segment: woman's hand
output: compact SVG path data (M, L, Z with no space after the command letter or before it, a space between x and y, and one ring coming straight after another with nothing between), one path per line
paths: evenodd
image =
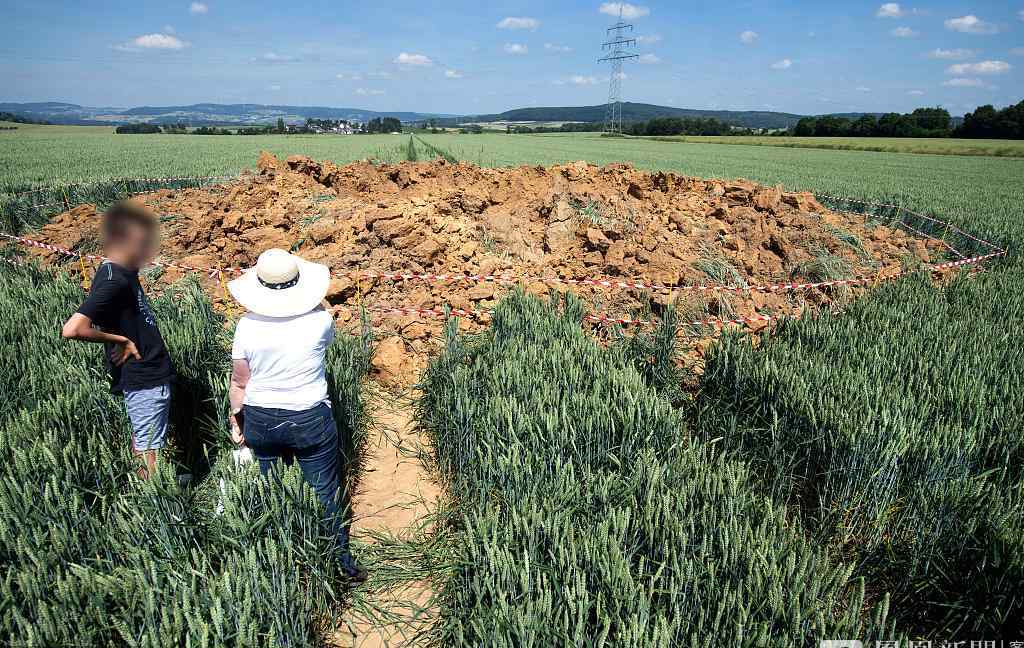
M229 418L230 432L232 441L238 445L244 445L245 441L238 418L239 411L230 413Z

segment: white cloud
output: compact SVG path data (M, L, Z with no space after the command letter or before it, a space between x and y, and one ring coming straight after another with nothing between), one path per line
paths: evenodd
M520 30L518 29L536 30L540 25L540 21L531 17L506 17L496 25L499 29Z
M856 91L865 93L869 93L872 91L870 87L860 86L856 88Z
M517 43L506 43L504 46L504 50L507 54L516 55L524 55L528 53L528 48L526 45Z
M917 97L925 95L925 92L921 90L911 90L906 93L910 96L913 96Z
M783 70L788 69L793 66L793 61L787 58L776 62L771 65L772 69Z
M457 70L451 69L447 69L444 74L446 78L452 79L456 79L463 78L463 73Z
M354 91L356 95L363 96L379 96L385 94L385 90L375 89L369 89L360 87Z
M545 43L544 48L549 51L563 53L571 52L572 48L568 46L551 43Z
M968 49L945 49L937 48L927 53L927 56L932 59L951 60L961 60L973 57L978 53L976 51Z
M115 49L126 51L153 50L180 50L189 46L189 44L170 34L155 33L153 34L141 35L124 44L116 46Z
M656 44L662 41L662 36L658 34L652 34L650 35L640 35L636 37L637 42L641 44Z
M890 32L892 36L900 38L908 38L915 37L919 33L906 26L902 26L894 29Z
M1024 21L1024 10L1020 10L1017 15L1020 20Z
M984 87L984 83L982 80L974 78L955 78L943 82L942 86L955 87Z
M267 52L260 58L263 60L269 62L288 62L296 59L292 56L288 55L284 55L278 54L274 52Z
M926 10L911 8L905 8L898 3L885 3L880 6L876 13L876 17L883 18L899 18L909 16L919 16L929 14Z
M624 19L633 19L646 16L650 14L649 8L628 3L618 2L606 2L601 4L599 11L601 13L617 17L621 14Z
M394 60L394 63L404 66L421 67L425 67L433 65L433 61L427 56L420 54L413 54L405 52L401 52Z
M879 7L876 13L876 17L887 18L899 18L906 15L899 3L885 3Z
M364 77L358 73L340 73L336 75L337 80L350 81L361 81Z
M569 78L569 83L582 86L600 84L600 80L594 76L574 75Z
M278 91L281 90L281 86L277 84L273 84L268 86L268 90L274 91Z
M746 30L741 33L739 37L740 41L745 44L753 44L758 40L759 36L757 32L750 30Z
M967 15L965 16L946 20L944 23L947 29L963 33L978 34L996 34L999 30L998 26L980 19L974 15Z
M656 55L651 53L647 53L640 56L638 60L639 63L644 64L651 65L660 63L661 59Z
M175 34L175 29L171 24L170 26L169 24L164 26L162 31L167 34Z
M191 2L189 9L190 14L207 14L209 10L208 5L202 2Z
M374 72L369 72L365 75L369 78L385 79L389 79L393 76L390 72L384 71L376 71Z
M951 75L961 76L970 74L981 75L992 75L1004 73L1012 69L1011 65L1003 61L986 60L981 62L955 64L948 67L946 72Z

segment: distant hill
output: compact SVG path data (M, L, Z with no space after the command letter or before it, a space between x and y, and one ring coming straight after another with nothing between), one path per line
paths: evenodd
M275 123L279 118L288 123L304 122L306 118L323 119L348 119L363 122L380 117L394 117L406 123L434 119L444 126L476 122L602 122L605 115L606 105L520 108L499 113L467 116L403 111L376 111L344 107L203 103L174 106L145 106L128 108L90 107L64 102L0 103L0 112L14 113L30 119L47 121L58 124L95 125L118 125L134 123L149 123L160 124L185 122L193 126L242 126ZM698 110L641 103L625 102L622 106L623 120L627 122L644 121L657 117L714 118L732 125L747 128L782 129L794 126L803 115L782 112L762 111ZM839 116L855 119L865 113L838 113Z
M776 129L787 128L796 124L802 116L795 114L765 111L697 110L641 103L623 102L622 107L622 119L627 122L644 121L656 117L714 118L733 125L750 128L761 128ZM504 121L515 122L599 122L604 120L606 105L563 107L536 107L515 109L496 114L471 116L458 119L459 123Z
M405 122L448 117L453 115L396 111L373 111L355 108L250 104L225 104L205 103L176 106L146 106L130 108L88 107L70 103L54 102L36 103L0 103L0 112L9 112L61 124L102 124L117 125L133 123L152 123L156 124L185 122L193 126L234 126L268 124L283 118L287 123L302 122L307 118L322 119L349 119L363 122L379 117L393 117Z

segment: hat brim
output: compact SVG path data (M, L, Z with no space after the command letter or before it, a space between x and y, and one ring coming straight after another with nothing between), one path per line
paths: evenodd
M228 283L228 289L233 298L241 304L249 311L262 316L283 318L301 315L311 311L319 305L326 296L330 282L330 273L327 266L306 261L293 255L299 270L299 279L296 285L285 289L275 290L265 287L259 280L255 268L248 269L243 276Z

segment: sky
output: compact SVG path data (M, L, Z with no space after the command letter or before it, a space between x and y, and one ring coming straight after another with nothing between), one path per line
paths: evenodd
M66 101L91 106L179 105L202 102L310 105L477 115L521 107L600 104L607 101L609 66L598 62L606 27L617 19L619 7L636 30L638 60L625 63L623 100L703 109L766 110L811 114L854 111L885 112L940 105L959 115L982 104L1008 105L1024 98L1024 0L922 0L905 4L851 0L644 1L633 4L584 0L305 2L138 0L132 3L96 1L0 0L0 101Z

